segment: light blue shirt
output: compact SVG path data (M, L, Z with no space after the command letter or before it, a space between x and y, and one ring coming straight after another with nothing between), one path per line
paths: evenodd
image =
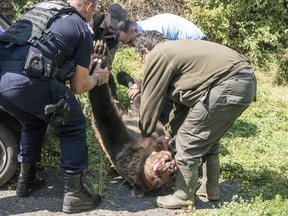
M169 40L186 40L184 39L193 40L199 40L204 39L207 37L205 35L195 24L188 20L182 17L173 14L165 13L164 14L160 14L147 19L143 21L137 21L138 31L139 32L141 32L147 30L155 30L161 33Z

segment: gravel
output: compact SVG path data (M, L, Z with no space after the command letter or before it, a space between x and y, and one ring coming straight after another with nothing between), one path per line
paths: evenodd
M57 170L50 170L41 172L40 176L46 179L46 186L42 189L35 192L29 197L25 198L20 198L16 196L15 190L17 179L16 175L8 184L0 187L0 216L17 215L33 216L40 215L55 216L68 215L62 212L63 186L63 182L62 177ZM144 198L133 198L130 194L130 186L124 182L122 178L115 173L112 172L109 176L109 185L106 190L101 204L96 209L89 211L78 213L76 215L94 215L113 216L118 215L131 216L129 215L146 216L181 215L186 214L185 210L171 210L159 208L156 207L153 202L157 195L164 195L170 193L172 190L172 184L163 187L159 189L145 194ZM221 199L216 202L209 202L203 198L200 199L196 196L196 208L199 213L204 210L213 211L214 208L219 208L223 202L228 202L232 200L233 195L237 195L237 187L236 183L220 182Z

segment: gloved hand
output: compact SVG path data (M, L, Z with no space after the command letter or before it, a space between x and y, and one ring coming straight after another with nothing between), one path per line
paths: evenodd
M98 41L94 41L93 50L92 59L96 59L95 58L104 60L106 57L108 53L107 43L102 40L96 40Z

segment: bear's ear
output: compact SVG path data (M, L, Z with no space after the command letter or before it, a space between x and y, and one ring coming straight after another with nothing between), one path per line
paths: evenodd
M132 197L137 198L143 198L145 193L145 192L141 187L137 186L133 186L133 188L132 188L130 193Z

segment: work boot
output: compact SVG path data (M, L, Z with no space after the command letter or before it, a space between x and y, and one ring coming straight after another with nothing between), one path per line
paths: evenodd
M122 71L118 73L117 74L117 79L118 83L127 87L128 88L132 86L135 82L134 79L126 72Z
M203 177L202 178L202 183L200 187L196 192L196 195L206 197L206 199L210 200L211 201L215 201L219 199L220 197L219 182L220 170L219 155L213 155L211 156L204 156L202 159L203 163L202 168Z
M195 160L195 163L191 167L179 165L177 165L177 169L175 181L175 188L173 194L168 195L164 196L158 196L156 200L156 205L159 207L171 209L186 208L187 208L190 203L189 204L189 200L194 205L195 201L194 200L194 195L198 177L198 164L199 160Z
M21 169L17 186L16 193L18 197L26 197L32 194L32 192L44 187L45 185L45 180L40 178L37 174L36 165L34 164L21 164Z
M77 213L83 210L87 210L92 209L98 206L101 202L101 196L97 194L92 194L88 192L86 188L84 188L82 181L82 173L76 174L68 174L64 173L64 193L63 206L62 211L68 213Z

